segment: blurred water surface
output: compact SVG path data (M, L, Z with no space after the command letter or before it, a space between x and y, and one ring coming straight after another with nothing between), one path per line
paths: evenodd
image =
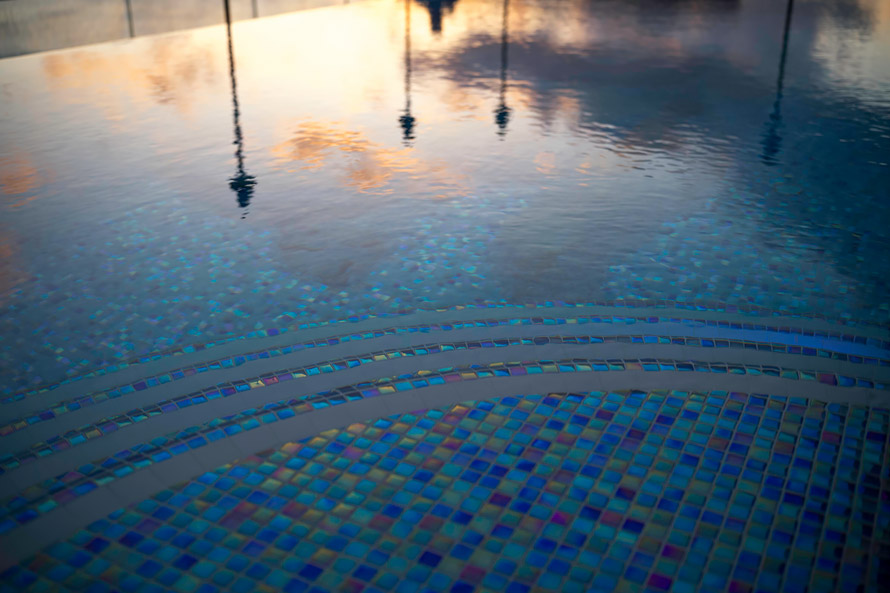
M306 320L486 302L590 301L635 298L756 305L780 311L886 324L890 318L890 168L890 1L744 0L633 1L527 0L372 0L281 13L318 4L233 0L227 28L222 3L176 2L176 9L146 2L11 2L0 3L0 56L75 46L0 60L0 322L3 389L10 391L164 348Z

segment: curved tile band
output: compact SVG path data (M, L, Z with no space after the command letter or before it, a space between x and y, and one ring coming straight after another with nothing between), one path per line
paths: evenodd
M787 353L789 349L773 344L725 341L694 338L653 336L610 337L586 336L537 336L532 337L493 339L476 342L452 342L425 344L350 356L354 352L335 352L349 358L315 361L313 366L281 369L274 363L294 360L263 360L263 366L251 366L250 370L262 375L231 383L219 383L185 395L174 395L182 385L171 383L123 395L102 403L101 410L106 415L96 418L98 409L79 407L66 413L61 409L8 435L3 441L8 451L19 451L0 458L0 468L5 472L18 466L20 461L29 457L44 457L106 434L101 427L112 430L151 418L153 409L164 413L177 411L184 402L193 407L213 401L212 393L221 392L223 396L269 385L272 378L288 373L298 379L352 369L367 364L377 364L400 358L435 357L420 364L455 364L452 360L458 351L491 348L501 349L500 358L514 355L522 359L527 352L516 346L534 346L543 358L568 358L606 353L619 359L628 359L635 356L706 362L725 362L730 359L737 364L765 364L771 362L776 353ZM890 368L860 366L837 359L819 361L821 370L851 379L855 376L865 374L868 381L881 387L890 379ZM814 361L801 354L776 357L781 362L802 367ZM733 345L742 350L729 356L720 349ZM239 377L236 369L228 369L230 377ZM384 374L394 374L385 366L378 371ZM463 355L457 364L471 364ZM88 424L80 425L83 418L92 418ZM489 360L488 356L481 355L481 361ZM809 356L817 356L819 351L813 351Z
M45 531L41 525L52 516L89 517L81 506L71 507L75 499L91 500L105 498L114 482L135 483L133 494L144 496L151 486L141 480L149 466L157 465L168 478L172 477L170 461L178 458L191 460L176 462L193 468L209 466L194 464L197 449L233 451L222 443L234 438L264 448L283 442L281 434L267 426L282 426L305 416L308 423L327 407L332 418L352 418L346 413L374 409L378 402L404 402L403 411L434 406L437 401L446 403L475 398L469 387L475 383L480 394L507 384L507 393L545 391L553 387L553 374L561 374L558 386L572 390L594 387L601 390L626 389L656 389L665 386L665 372L644 371L590 373L597 364L604 370L619 370L604 360L589 364L566 361L560 363L509 367L497 366L506 375L498 377L495 370L457 370L414 380L400 379L378 386L356 387L355 391L335 394L325 400L312 401L307 398L276 403L231 419L226 423L212 423L183 431L162 448L135 446L122 452L127 464L111 456L93 468L99 472L93 476L62 475L53 480L50 489L57 492L51 497L43 488L36 488L35 499L27 501L19 497L8 509L14 512L22 508L13 521L8 518L1 523L4 532L9 531L4 541L22 542L20 529L14 526L33 522L38 532ZM730 391L741 391L740 375L728 374L726 368L716 367L716 375L673 370L670 385L678 389L693 390L720 388ZM792 397L798 392L794 381L781 377L760 374L757 384L758 391ZM810 395L821 400L831 400L832 393L837 387L814 381L809 387ZM251 440L241 434L270 435L278 440ZM874 396L871 390L852 389L867 400ZM108 507L95 505L97 512L104 512ZM615 367L624 367L624 363L610 363ZM677 363L661 363L672 367ZM431 381L435 378L441 379L441 383ZM28 532L35 528L28 524Z
M834 340L861 345L871 345L886 350L890 347L887 327L864 324L828 322L817 317L799 317L755 307L744 307L721 304L702 304L661 301L622 301L618 302L576 304L551 302L530 306L514 305L501 303L455 307L450 309L419 311L398 315L363 315L330 322L308 323L253 332L244 336L224 338L215 342L195 344L138 358L67 379L61 382L9 395L0 400L0 404L6 404L33 396L59 390L68 395L109 388L115 385L165 372L173 368L198 364L236 354L280 347L293 341L292 335L297 331L305 340L342 334L338 329L344 327L365 332L375 332L395 327L408 328L423 332L423 327L449 329L463 327L488 327L516 317L516 312L523 312L535 319L558 324L567 319L587 316L594 321L618 324L665 321L711 325L722 330L732 329L759 330ZM479 321L483 310L486 314L483 321Z
M398 346L389 350L376 350L371 354L402 352L406 355L418 355L418 351L435 347L427 332L396 337L398 329L392 329L367 344L358 341L368 338L362 335L345 336L307 342L209 362L197 367L182 368L96 393L92 393L65 400L46 397L21 402L30 406L9 405L4 418L16 413L29 413L27 417L13 418L0 427L0 437L31 428L69 413L66 423L55 423L56 433L32 431L31 441L41 441L79 426L74 417L90 417L89 407L101 404L106 415L124 412L161 398L157 392L180 393L243 378L247 374L256 376L284 372L285 365L323 364L337 358L367 355L367 346L385 347ZM615 331L590 334L584 319L570 319L556 336L549 327L541 328L536 332L524 325L489 329L479 343L484 347L522 344L559 343L611 344L616 357L627 357L627 348L614 344L632 344L690 346L719 349L732 348L804 357L811 356L827 359L820 361L820 368L849 375L858 374L882 382L890 382L890 360L874 356L860 356L832 350L779 341L764 341L718 337L715 331L688 331L693 328L668 324L649 325L645 334L620 333L620 327ZM681 357L655 350L648 346L640 346L629 355ZM730 355L737 362L755 362L763 357L749 353ZM790 364L805 365L810 361L786 358ZM692 352L691 357L708 357L713 355ZM781 339L783 335L767 335L774 340ZM845 363L864 366L846 368Z
M882 407L887 406L888 344L870 327L864 336L829 329L821 322L796 319L792 327L771 326L744 320L722 320L710 311L699 319L604 314L575 317L516 317L516 309L505 309L488 319L455 319L479 311L469 310L410 315L416 325L393 327L389 318L360 321L362 332L334 335L335 325L313 328L304 334L276 335L224 345L190 355L164 356L122 370L7 399L0 411L30 410L35 415L15 421L5 414L2 463L0 542L10 556L21 559L47 543L47 525L77 527L107 511L109 504L121 506L211 466L326 429L375 416L375 412L398 413L495 395L549 391L677 388L688 391L724 390ZM267 347L244 356L226 349L246 345ZM133 379L137 370L156 374L152 377ZM228 356L205 363L209 353ZM305 365L281 371L283 363ZM191 372L180 364L197 361ZM434 341L445 336L467 341Z

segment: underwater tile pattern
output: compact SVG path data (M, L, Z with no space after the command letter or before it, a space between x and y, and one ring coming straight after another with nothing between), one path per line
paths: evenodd
M507 319L489 319L450 323L394 327L367 333L363 335L335 336L334 340L364 339L397 333L408 333L520 324L525 325L562 325L568 323L608 323L621 324L670 322L702 324L727 330L759 330L842 340L846 342L875 345L883 349L890 349L890 341L863 337L852 332L805 330L780 324L781 318L830 319L813 310L803 313L777 312L761 306L712 302L692 302L661 299L621 299L575 303L560 301L547 301L532 305L510 304L502 301L435 309L439 312L473 309L519 309L531 307L539 310L542 315ZM409 310L403 310L396 313L362 314L331 321L316 321L256 330L232 337L223 337L213 341L197 342L160 350L133 358L122 359L112 364L102 364L92 370L84 371L92 365L85 360L78 364L66 357L62 357L67 364L69 377L58 382L30 389L13 389L7 385L1 389L6 394L0 403L15 401L54 389L58 386L97 376L101 376L136 365L182 354L199 352L240 340L277 336L292 331L358 322L376 318L397 318ZM697 312L720 312L736 315L776 316L778 323L768 324L706 319L682 316L597 315L569 317L546 316L546 309L556 307L617 307L630 309L644 307L667 308ZM867 322L830 318L833 323L840 322L851 328L875 326ZM292 315L282 315L285 319L294 320Z
M694 393L663 390L571 393L509 397L384 418L332 431L221 467L111 515L0 575L0 591L262 592L505 591L730 591L734 592L875 591L890 577L890 410L773 396L717 391Z
M64 414L143 390L214 370L236 367L255 360L274 358L300 351L392 335L507 325L582 325L604 321L590 316L575 318L522 318L437 325L398 327L308 341L236 355L177 369L138 380L106 390L83 395L60 402L53 406L24 417L12 419L0 427L0 437ZM825 358L858 364L890 366L890 360L878 357L849 354L831 349L753 340L704 338L690 336L633 334L626 335L546 336L438 344L430 344L410 349L391 350L372 353L369 363L382 354L389 358L396 356L417 356L449 349L464 349L468 347L481 347L527 345L539 345L549 343L617 343L660 344L716 348L752 349L774 353L784 353ZM658 323L658 318L634 319L608 318L608 323ZM27 392L4 398L1 403L10 403L46 391ZM882 341L860 338L859 343L890 347ZM736 329L757 329L763 331L778 331L779 328L753 327ZM719 322L710 322L716 327Z
M817 382L837 387L860 387L890 391L890 385L865 379L825 372L792 369L769 365L750 365L658 359L577 359L566 360L496 363L459 368L448 367L435 370L422 370L394 377L385 377L328 391L281 400L166 434L79 467L32 486L2 502L0 509L0 535L43 514L137 470L230 436L316 409L360 399L439 385L497 377L585 372L670 371L780 377L787 380ZM54 439L51 443L38 443L24 453L4 455L1 466L4 472L82 443L156 416L282 382L336 371L393 357L418 356L445 350L508 346L510 339L440 344L427 348L393 350L235 382L133 411ZM549 338L519 338L518 342L530 345L541 344ZM560 338L566 342L589 339L581 336Z

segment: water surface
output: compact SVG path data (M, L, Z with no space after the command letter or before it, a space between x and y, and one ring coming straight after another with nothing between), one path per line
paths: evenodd
M3 108L0 112L2 378L7 393L154 351L292 323L484 302L584 302L638 299L757 306L780 312L886 324L890 317L888 245L890 168L890 1L778 3L764 0L697 2L488 1L418 2L373 0L270 16L260 1L258 19L240 2L233 23L152 35L109 34L122 40L0 60ZM220 13L201 15L190 26L221 22Z

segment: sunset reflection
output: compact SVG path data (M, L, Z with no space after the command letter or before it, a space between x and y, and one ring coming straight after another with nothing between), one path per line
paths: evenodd
M40 170L29 155L24 153L19 153L9 157L0 157L0 193L7 197L5 205L11 208L18 208L36 199L43 188L53 178L50 172Z
M0 191L5 227L17 232L0 249L17 267L0 270L14 298L28 303L29 317L13 328L0 311L0 332L42 342L51 368L62 360L115 360L136 350L264 329L282 312L323 318L457 305L483 300L589 302L625 298L735 302L799 312L857 302L856 316L874 320L886 313L887 244L888 65L890 61L890 0L795 0L791 19L787 0L601 0L369 0L333 5L325 0L298 2L312 9L272 14L284 1L251 1L234 2L227 27L221 1L195 8L200 27L154 35L135 1L132 40L121 0L114 16L124 40L0 59L0 139L15 138L0 149ZM67 278L61 298L45 303L41 295L60 293L54 275Z
M180 33L165 39L138 40L146 44L148 51L111 53L89 49L81 49L63 53L52 53L42 59L43 67L49 87L64 102L93 104L116 110L128 107L118 102L110 103L109 98L116 96L121 100L127 98L129 103L139 105L148 102L173 106L184 116L190 115L197 106L195 91L200 87L214 84L221 73L222 49L192 39L188 33Z
M382 195L394 193L395 182L420 183L429 187L437 198L457 197L465 194L466 190L459 175L443 162L429 162L415 156L410 148L390 148L371 141L360 131L350 130L341 122L306 121L300 124L292 138L273 147L271 152L282 165L288 162L298 163L300 169L308 171L329 168L340 172L341 183L361 193Z
M0 191L7 196L17 196L29 193L37 189L40 184L37 170L31 161L29 157L22 155L10 158L0 158Z

